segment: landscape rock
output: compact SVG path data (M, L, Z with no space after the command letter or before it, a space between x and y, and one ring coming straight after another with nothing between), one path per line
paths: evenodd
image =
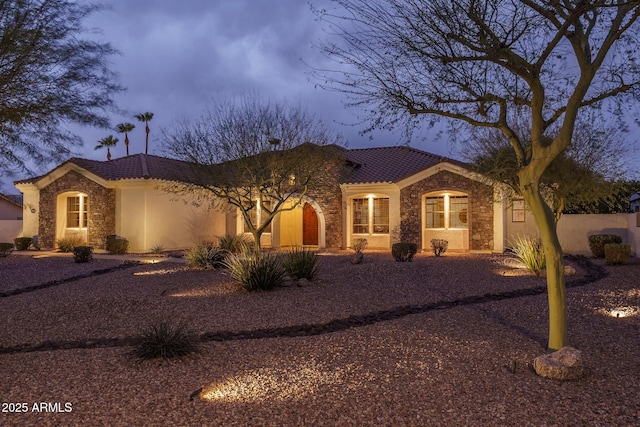
M576 272L575 268L569 265L565 265L564 268L564 275L567 276L573 276L577 273ZM547 275L546 270L542 270L537 274L541 277L546 278Z
M564 381L581 379L584 376L585 370L581 353L579 350L571 347L563 347L562 349L550 354L540 356L534 359L534 369L537 374L544 377Z
M297 285L300 287L305 287L309 285L309 280L305 278L301 278L297 281Z

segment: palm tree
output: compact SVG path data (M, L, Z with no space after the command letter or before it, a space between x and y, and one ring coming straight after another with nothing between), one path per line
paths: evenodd
M101 140L99 140L99 144L95 148L96 150L101 149L105 147L107 148L107 160L111 160L111 158L110 147L116 145L118 141L118 139L113 137L112 134Z
M147 112L135 116L138 120L145 123L146 139L145 150L145 154L148 154L148 141L150 129L149 128L148 123L153 117L153 113Z
M128 132L132 131L135 127L136 126L132 124L127 122L128 123L122 123L117 125L117 131L120 133L124 133L125 136L124 143L126 147L126 155L129 156L129 143Z

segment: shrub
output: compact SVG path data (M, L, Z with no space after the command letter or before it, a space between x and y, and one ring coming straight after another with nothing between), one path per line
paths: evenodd
M66 253L74 251L74 247L80 246L84 243L82 238L78 236L70 236L57 240L56 243L60 251Z
M407 242L401 242L392 244L392 255L396 261L401 262L411 262L414 256L417 252L417 246L415 243Z
M14 239L14 243L16 248L16 250L21 251L28 250L32 242L32 238L30 237L19 237Z
M605 255L604 246L610 243L617 244L621 244L622 240L620 236L616 235L608 234L596 234L588 237L589 246L592 253L596 258L603 258Z
M518 236L515 241L516 242L511 243L513 253L523 264L527 269L537 274L541 271L545 269L546 261L543 248L539 239L528 236Z
M311 280L318 274L318 268L317 257L315 253L309 250L302 248L296 248L284 255L284 268L286 272L290 277L299 279L304 278Z
M77 246L73 248L74 260L77 263L89 262L93 257L93 247L89 246Z
M229 270L232 277L242 283L243 287L249 291L264 290L270 290L281 285L284 281L285 270L279 258L269 254L259 254L257 255L245 256L231 255L225 261L225 265Z
M445 253L448 248L448 241L443 239L431 239L430 243L435 256L440 256L444 253Z
M614 265L621 264L625 263L627 259L631 256L631 249L630 245L613 243L609 243L604 245L604 250L606 263L610 265Z
M368 242L366 238L358 238L356 239L355 239L352 246L353 250L357 253L361 253L368 246Z
M164 248L162 245L158 244L154 244L150 251L151 254L155 254L159 255L163 253L164 252Z
M125 238L119 236L113 235L109 235L106 239L106 250L111 254L126 254L128 250L129 245L129 241Z
M234 254L238 254L250 252L253 246L251 239L244 235L235 235L227 234L219 239L218 246L222 249Z
M224 261L229 252L224 249L214 247L211 243L206 242L199 245L195 245L188 250L185 251L184 255L187 266L194 268L203 268L205 269L212 268L216 269L224 267Z
M14 243L6 242L2 243L0 243L0 257L7 257L14 249Z
M140 343L130 352L131 355L142 359L147 359L160 358L167 359L185 356L198 350L198 346L199 338L196 332L191 329L183 322L175 324L163 319L163 321L150 325L147 330L143 332Z

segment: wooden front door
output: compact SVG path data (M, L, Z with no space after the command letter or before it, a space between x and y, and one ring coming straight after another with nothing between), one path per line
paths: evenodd
M308 203L305 203L303 209L303 245L318 245L318 218L314 208Z

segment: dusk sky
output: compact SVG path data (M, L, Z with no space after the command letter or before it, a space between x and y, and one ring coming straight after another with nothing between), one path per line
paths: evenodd
M362 111L344 106L345 95L317 88L311 76L312 67L336 69L313 44L327 37L325 24L317 20L308 2L303 0L136 0L106 0L111 9L92 15L86 26L102 30L96 36L100 41L109 42L122 53L112 58L112 70L119 74L120 82L128 90L116 96L117 104L125 113L111 115L112 126L126 121L135 124L136 128L130 135L130 154L144 152L144 124L137 121L134 115L148 111L155 114L150 126L150 154L161 154L158 148L160 129L170 127L181 118L197 118L217 94L234 97L252 92L265 99L284 100L293 103L300 102L344 136L350 148L396 145L406 143L400 131L360 135L366 124L358 124ZM112 152L114 159L125 155L124 137L113 130L81 128L78 132L85 142L84 147L76 150L78 156L106 161L106 150L93 150L99 140L111 134L121 140ZM425 130L410 142L413 147L442 155L458 157L446 134L439 134L434 130ZM331 0L311 0L315 8L333 8ZM27 176L18 176L8 180L6 186L14 190L10 182Z
M401 133L377 133L372 137L359 135L366 125L346 125L342 123L356 124L361 111L344 106L345 95L316 88L311 75L312 67L328 67L328 60L312 45L327 37L323 30L326 25L318 21L306 0L226 0L142 1L114 0L108 2L112 9L95 15L88 24L101 29L100 40L109 42L123 54L113 59L113 70L119 73L121 82L128 90L117 96L117 105L127 113L113 116L112 125L128 121L138 126L130 135L132 153L144 151L144 125L132 116L147 111L155 113L150 125L150 154L159 154L157 140L160 128L169 127L179 119L198 117L217 94L234 97L252 92L265 99L283 100L292 103L300 102L328 125L343 134L350 148L370 146L386 146L404 143ZM97 141L110 133L106 130L92 129L81 131L86 145L81 155L102 160L107 155L104 150L94 151ZM435 131L432 144L416 143L415 147L445 155L451 154L444 139L436 140ZM113 152L114 158L125 154L123 136L112 132L120 141ZM311 3L318 8L333 8L329 0L315 0Z

